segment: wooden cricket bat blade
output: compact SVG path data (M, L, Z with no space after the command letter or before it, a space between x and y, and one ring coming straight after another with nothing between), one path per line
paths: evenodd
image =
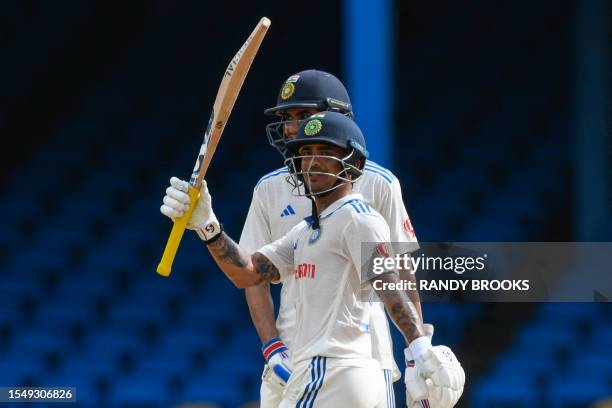
M200 187L218 143L250 67L264 38L271 23L268 18L263 17L242 46L231 60L224 73L212 110L204 137L190 180L189 195L191 199L188 211L179 219L175 220L160 263L156 269L161 276L168 277L172 269L172 265L186 227L199 197Z

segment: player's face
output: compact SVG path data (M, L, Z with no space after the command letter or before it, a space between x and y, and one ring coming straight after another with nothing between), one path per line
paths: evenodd
M304 181L311 192L315 193L329 189L333 186L337 179L334 175L338 174L341 170L341 165L339 161L330 157L335 157L339 159L343 158L347 154L344 150L335 146L317 144L303 146L299 151L299 156L306 156L301 161L301 170L304 175ZM317 174L319 173L329 173L327 174Z
M284 123L283 130L284 136L290 139L294 139L300 126L301 122L314 114L320 112L316 109L312 108L291 108L283 111L283 119Z

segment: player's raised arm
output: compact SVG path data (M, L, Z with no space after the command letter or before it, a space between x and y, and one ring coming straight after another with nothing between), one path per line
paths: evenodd
M224 233L212 209L212 199L207 187L207 182L203 181L200 191L200 197L188 222L187 229L194 229L207 246L218 266L237 287L242 288L256 285L262 282L280 279L280 274L276 266L260 253L249 254ZM189 207L190 199L188 193L188 182L172 177L160 210L163 214L173 219L180 218Z
M264 282L276 281L280 278L280 274L276 266L263 255L257 252L249 256L246 252L225 233L221 232L218 238L207 244L209 250L211 254L220 268L235 285L240 288L244 288L254 286Z

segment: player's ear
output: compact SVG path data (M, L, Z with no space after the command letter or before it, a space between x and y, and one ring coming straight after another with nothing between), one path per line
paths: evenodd
M363 170L365 164L365 160L362 158L360 158L360 159L356 161L355 166L356 167L361 170Z
M347 170L347 174L348 176L351 180L355 180L360 177L360 173L356 170L352 168ZM363 170L364 164L364 159L361 158L352 163L351 164L358 169Z

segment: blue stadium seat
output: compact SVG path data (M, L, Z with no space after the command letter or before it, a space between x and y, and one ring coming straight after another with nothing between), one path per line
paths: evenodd
M471 407L475 408L522 407L526 408L538 405L539 398L534 386L528 381L517 376L509 377L499 376L494 378L488 378L476 381L472 389L471 396Z
M603 327L599 326L594 326L593 339L593 345L595 348L602 349L609 348L612 343L612 324L608 323L603 325Z
M13 352L24 355L37 355L44 351L55 350L61 350L68 347L68 339L63 327L56 326L55 328L47 325L45 326L38 326L33 328L18 330L15 336Z
M529 351L534 355L555 353L566 348L576 340L577 336L572 327L564 326L557 326L543 325L540 321L526 324L519 333L514 347L518 350Z
M591 303L561 303L555 302L553 303L543 303L538 309L538 319L549 322L553 322L566 323L568 320L572 322L586 322L599 323L602 317L599 305Z
M117 371L114 350L112 354L99 355L96 350L82 355L75 352L67 352L65 356L65 360L62 367L62 372L57 375L71 381L66 383L68 384L78 381L89 380L98 376L104 376L115 377Z
M538 358L534 358L535 353L522 350L514 352L506 352L501 354L498 358L493 373L499 377L521 377L525 380L534 380L539 376L552 372L560 368L553 356L543 354Z
M143 345L134 329L134 332L118 330L112 326L111 328L104 330L94 330L89 333L89 338L88 345L90 353L94 353L95 356L109 356L111 357L124 350L131 351L135 351L136 355L139 355Z
M562 408L566 407L587 406L598 400L612 395L612 387L608 381L598 373L579 372L581 373L567 373L551 379L551 383L546 392L546 401L549 406Z
M11 354L11 355L4 358L0 362L0 383L3 386L10 386L21 385L24 379L30 377L36 378L36 377L42 367L39 361L29 357L28 354L22 355Z
M198 348L202 348L209 351L210 355L215 355L216 349L216 336L212 329L213 325L200 324L196 324L186 325L174 330L167 330L160 340L159 348L168 352L175 352L179 350L189 351Z
M162 299L158 299L159 301L146 304L139 302L113 302L110 317L114 324L121 326L127 326L145 321L164 322L167 320L167 312L165 309L165 304L161 302Z
M117 406L124 404L138 404L141 406L157 407L168 406L169 402L169 394L167 389L167 385L164 381L164 376L157 378L153 376L149 376L145 378L132 378L124 379L114 389L109 398L108 405Z
M182 396L183 401L203 401L214 402L231 406L236 406L243 400L240 395L237 388L238 384L228 380L228 377L221 376L215 373L211 373L203 376L191 376L187 378L185 390Z
M519 224L518 219L502 218L498 215L492 214L477 219L471 220L466 227L463 236L463 240L467 242L493 242L497 241L504 242L517 242L522 240L525 236Z
M612 378L612 353L610 353L610 343L608 343L604 347L591 349L586 353L574 356L570 365L571 369L570 371L576 373L591 373L591 375L596 375L605 378Z
M164 349L162 354L156 354L152 356L148 356L139 363L135 377L148 378L146 377L163 378L168 378L174 375L181 375L188 376L192 372L198 371L196 366L194 368L189 356L184 352L189 349L184 349L174 350Z

